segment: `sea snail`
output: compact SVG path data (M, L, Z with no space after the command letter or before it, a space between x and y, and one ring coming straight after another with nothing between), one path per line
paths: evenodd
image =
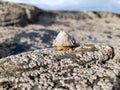
M68 50L76 45L76 42L74 38L67 33L63 31L60 31L56 38L53 42L53 46L55 49L56 50L60 51L64 50Z

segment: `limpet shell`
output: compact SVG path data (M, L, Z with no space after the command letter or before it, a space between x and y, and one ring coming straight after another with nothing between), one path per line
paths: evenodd
M73 47L74 45L75 47L76 42L74 38L67 33L63 31L60 31L56 38L53 42L53 47L54 45L55 50L67 50Z

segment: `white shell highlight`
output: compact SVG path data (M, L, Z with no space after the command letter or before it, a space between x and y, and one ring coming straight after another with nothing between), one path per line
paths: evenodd
M67 33L63 31L60 31L60 32L57 36L55 40L53 42L53 46L57 46L55 47L60 46L75 46L76 41L74 41L76 40Z

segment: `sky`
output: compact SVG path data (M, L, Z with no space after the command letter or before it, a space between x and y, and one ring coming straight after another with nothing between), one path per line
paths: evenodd
M72 11L70 10L74 11L72 10L77 11L88 11L86 10L95 11L109 11L113 12L120 13L120 0L4 0L2 1L7 1L19 3L29 4L34 5L42 9L49 10L67 10Z

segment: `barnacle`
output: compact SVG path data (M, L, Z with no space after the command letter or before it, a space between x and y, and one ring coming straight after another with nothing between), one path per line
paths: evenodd
M57 50L59 51L64 50L68 50L76 45L76 42L74 38L67 33L63 31L60 31L60 32L57 36L55 40L53 41L53 45L56 51Z

